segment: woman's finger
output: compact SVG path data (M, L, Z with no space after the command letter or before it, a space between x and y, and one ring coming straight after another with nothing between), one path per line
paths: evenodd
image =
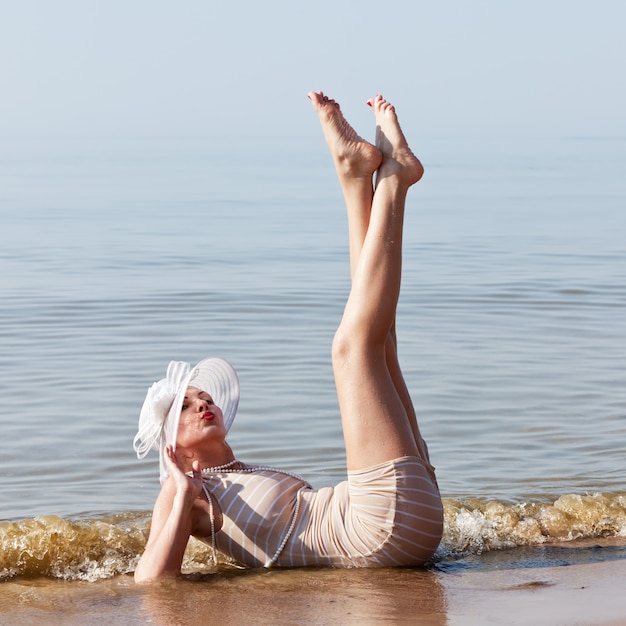
M195 479L201 480L202 478L201 470L199 462L197 460L192 463L192 467L193 475Z

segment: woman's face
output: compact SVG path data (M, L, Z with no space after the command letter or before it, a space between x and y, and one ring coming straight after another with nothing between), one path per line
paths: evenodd
M216 406L210 394L194 387L188 387L183 401L177 437L177 445L188 447L216 437L224 439L226 435L222 410Z

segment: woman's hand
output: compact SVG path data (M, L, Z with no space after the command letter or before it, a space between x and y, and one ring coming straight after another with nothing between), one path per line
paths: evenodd
M201 496L203 491L202 487L203 483L200 469L198 461L193 461L192 468L193 475L189 476L184 472L181 464L175 454L171 445L165 448L165 460L169 478L173 481L176 493L187 497L192 501Z

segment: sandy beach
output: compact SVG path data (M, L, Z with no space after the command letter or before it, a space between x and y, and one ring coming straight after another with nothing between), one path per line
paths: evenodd
M7 582L1 585L0 623L21 626L45 623L88 626L94 624L157 624L161 625L254 624L258 625L295 624L319 625L326 624L371 625L383 623L464 626L494 624L547 626L584 625L594 626L626 624L626 542L623 538L578 543L560 548L575 558L575 551L608 548L616 549L611 560L543 568L529 560L529 567L509 568L513 560L500 559L500 565L487 570L465 569L438 571L413 569L353 570L317 569L221 572L217 575L173 580L151 585L135 585L130 576L120 576L94 583L38 579Z

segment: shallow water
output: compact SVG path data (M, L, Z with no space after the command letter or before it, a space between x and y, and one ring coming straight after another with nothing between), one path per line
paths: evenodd
M26 572L73 578L106 576L133 566L149 512L158 489L156 456L137 463L131 445L146 387L163 376L169 359L196 361L210 354L225 356L238 368L242 386L241 405L229 440L240 458L298 472L318 486L342 480L346 468L329 356L331 338L341 314L349 283L344 212L332 166L322 144L307 152L289 143L271 149L212 146L203 141L15 141L6 141L0 150L0 341L0 429L0 514L4 541L24 541L23 560L4 556L4 577ZM626 430L626 141L578 138L475 141L426 138L422 150L427 175L409 197L405 245L404 280L398 318L400 355L446 503L446 530L441 556L583 536L626 535L624 460ZM53 572L29 560L30 549L46 562L51 537L75 532L71 525L87 525L78 535L87 552L100 550L102 515L127 529L118 563L75 567L75 550L60 553L61 568ZM15 526L23 518L44 531Z
M480 571L476 571L470 558L450 569L429 570L420 568L365 569L225 570L218 574L190 576L149 585L135 585L130 576L119 576L94 583L60 581L52 579L18 579L3 583L0 623L22 626L45 623L83 626L102 623L104 614L107 624L209 625L222 623L267 625L318 624L374 625L384 623L441 626L481 626L485 624L534 624L541 626L622 624L624 615L623 582L626 547L617 540L594 542L593 546L558 546L537 550L522 549L493 553L481 559ZM615 560L598 562L597 553L607 550ZM510 569L511 557L507 552L517 553L517 569Z

